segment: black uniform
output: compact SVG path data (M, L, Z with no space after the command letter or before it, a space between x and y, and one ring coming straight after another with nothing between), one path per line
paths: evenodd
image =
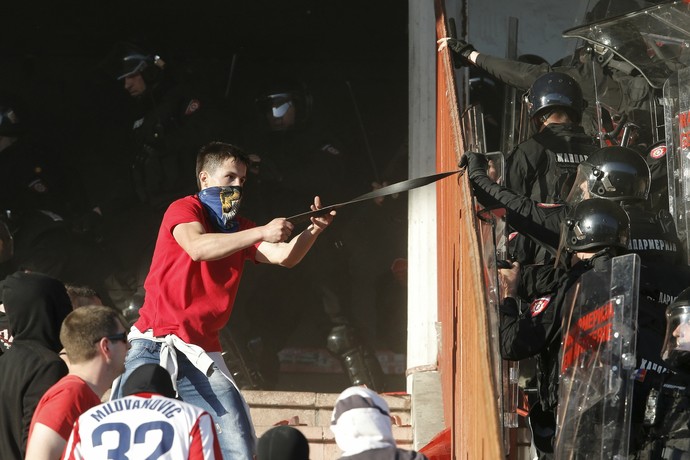
M505 183L507 187L536 201L544 203L555 203L565 198L561 196L562 188L567 176L575 172L579 163L588 157L591 153L599 148L581 126L576 124L549 124L541 131L518 145L506 159Z
M631 451L637 451L641 449L647 436L644 426L645 406L651 392L659 390L663 381L670 378L670 371L660 356L664 342L666 323L665 311L668 306L690 283L690 272L686 266L670 266L666 264L651 264L641 266L640 279L640 290L638 310L638 326L636 348L637 361L638 367L633 396L633 405L631 435Z
M223 117L204 100L189 86L162 82L147 91L137 100L131 128L133 133L132 169L135 188L138 196L142 202L155 207L165 207L175 198L182 195L192 193L196 190L196 179L194 174L196 154L201 146L213 140L219 140L224 128L227 132L231 125L223 126Z
M524 91L528 89L537 77L552 71L565 73L577 81L582 89L584 99L589 102L583 114L583 126L588 133L595 134L599 131L595 111L598 94L601 103L612 111L631 114L640 110L649 110L649 97L652 89L641 75L631 76L614 69L604 68L595 61L594 66L588 57L584 63L580 62L573 66L551 66L547 64L537 65L500 58L480 53L476 60L476 66L484 70L500 81ZM634 117L640 119L635 121L639 123L644 122L644 117ZM595 80L597 84L596 93L594 84Z
M543 265L524 266L520 273L519 288L518 294L521 298L529 301L529 308L522 313L515 298L506 299L500 308L500 347L502 358L510 360L519 360L531 357L536 357L539 402L530 410L530 421L533 427L533 436L540 453L540 458L551 458L553 438L556 426L555 411L558 401L559 356L561 339L562 314L566 293L582 274L591 268L594 259L576 264L569 270ZM607 256L601 260L608 261L611 257Z
M520 298L530 301L529 311L521 312L515 299L506 299L500 310L500 341L502 358L510 360L519 360L537 355L538 376L538 386L541 404L544 410L553 411L558 403L558 393L557 389L559 373L558 356L560 350L562 318L562 310L568 289L575 284L581 275L593 267L596 261L608 262L611 256L605 255L578 263L569 269L555 268L545 265L535 265L523 267L518 285Z
M602 254L588 261L580 262L568 270L546 266L527 266L521 271L519 297L530 300L530 308L522 313L513 299L508 299L501 307L500 341L502 358L516 360L537 355L539 399L541 403L541 417L549 413L555 422L555 409L558 403L559 355L561 345L562 307L568 291L585 271L610 262L610 255ZM637 368L633 394L631 452L639 450L642 437L645 404L651 390L659 387L659 383L669 371L661 358L661 350L664 342L665 326L665 306L690 283L690 274L685 268L653 265L642 267L640 275L640 292L638 308L636 352Z
M520 233L528 236L546 248L554 255L559 247L560 225L569 211L567 205L558 206L539 203L498 184L490 179L481 165L470 166L470 178L477 200L486 207L505 207L507 212L507 222ZM668 213L661 215L655 214L633 204L624 204L623 207L630 216L630 236L629 247L631 251L640 255L643 263L652 262L662 262L673 265L684 265L683 249L675 230L675 226Z
M636 458L643 460L668 459L681 459L690 458L690 375L684 372L667 374L659 390L651 394L649 402L650 410L648 416L647 439L645 444Z
M322 235L323 241L313 247L309 255L301 262L299 270L279 271L263 264L247 267L243 275L243 284L238 292L234 313L238 318L229 327L240 349L248 342L252 352L247 361L257 356L264 387L271 387L277 382L279 367L277 354L301 326L309 325L309 333L300 335L301 346L319 346L326 340L329 350L340 359L353 384L381 385L382 371L373 351L367 346L364 353L358 353L366 338L356 330L350 300L350 276L348 272L348 242L344 240L342 229L347 228L348 215L346 210L338 215L339 226ZM315 126L317 119L313 117L313 122L280 132L254 126L248 127L245 136L245 148L261 157L251 168L245 186L247 191L242 200L243 214L259 224L279 216L287 217L307 211L317 194L325 205L342 202L372 190L361 174L361 159L357 158L348 138L329 126ZM356 348L358 356L365 355L370 364L364 366L353 364L357 359L342 356ZM364 382L360 380L356 370L373 368L377 376ZM274 287L269 290L265 289L266 284Z

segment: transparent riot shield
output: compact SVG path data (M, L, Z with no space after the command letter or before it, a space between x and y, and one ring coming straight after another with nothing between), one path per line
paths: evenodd
M661 88L672 73L686 66L690 59L690 7L685 0L677 0L602 19L592 16L593 22L567 30L562 34L566 38L579 38L593 45L596 52L601 56L600 61L616 66L625 72L637 70L653 88ZM620 59L614 62L609 62L614 56Z
M519 144L534 134L532 126L531 126L525 99L524 92L512 87L506 87L506 97L504 103L504 116L502 122L502 127L501 148L503 152L510 152Z
M499 405L503 418L504 428L516 428L518 424L518 389L519 367L518 362L500 359L499 336L499 320L498 311L500 302L503 297L499 287L498 278L498 264L506 258L506 236L505 212L503 208L489 209L478 206L479 230L479 240L484 270L483 274L485 295L488 303L491 355L494 359L494 379L496 387L501 389ZM501 174L503 157L501 152L486 154L493 158L491 162L497 176Z
M463 135L463 143L464 151L482 152L486 152L486 144L483 109L481 105L475 104L466 109L461 116L461 124Z
M563 312L563 339L561 351L561 368L555 451L555 459L626 459L628 454L634 375L636 364L635 355L638 293L639 289L639 257L636 253L613 258L610 262L586 272L567 294Z
M688 239L690 232L690 69L683 69L670 77L665 84L663 90L663 97L666 133L668 185L670 211L674 219L679 238L684 245L690 263L690 256L688 249Z
M505 221L505 210L501 209L490 210L477 205L478 218L480 222L479 237L484 268L485 295L489 306L489 329L492 359L494 363L493 370L495 387L500 389L498 405L505 428L516 428L518 424L517 406L518 402L518 386L519 364L513 361L504 361L500 359L498 306L501 298L498 281L497 260L505 260L507 253L507 227ZM464 150L485 153L489 160L489 176L498 183L503 183L504 173L504 157L502 152L486 153L486 147L483 112L480 105L472 105L462 114L461 123L463 131ZM508 447L508 436L506 436L506 447Z
M499 335L500 324L498 312L502 296L498 279L498 265L502 259L500 247L505 247L505 241L500 241L501 235L505 235L505 221L502 216L504 209L497 209L491 210L483 208L478 210L479 228L479 243L482 254L484 289L488 305L489 329L491 353L493 360L493 369L494 383L500 390L499 408L502 415L504 428L516 428L518 424L517 408L518 404L518 392L519 364L515 361L500 360Z

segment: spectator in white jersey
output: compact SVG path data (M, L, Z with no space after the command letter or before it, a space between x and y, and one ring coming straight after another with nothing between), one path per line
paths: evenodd
M90 458L169 458L193 460L221 460L222 456L212 418L206 411L177 399L169 373L158 364L144 364L134 370L123 386L123 398L112 400L95 407L81 415L75 424L63 455L63 460L78 460Z

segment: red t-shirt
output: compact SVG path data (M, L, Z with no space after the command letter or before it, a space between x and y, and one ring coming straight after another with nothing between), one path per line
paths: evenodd
M144 285L146 293L144 304L140 310L140 317L135 326L143 332L152 328L154 336L176 335L186 342L200 346L207 352L222 351L217 332L226 325L231 313L245 261L255 259L257 243L220 260L195 262L175 240L172 233L175 226L182 223L200 222L207 233L214 232L214 227L198 197L194 195L182 198L172 203L165 213L159 232L149 272ZM254 222L238 217L240 231L255 227Z
M67 441L70 435L74 423L81 414L91 408L101 403L99 396L90 388L86 382L76 375L67 375L47 390L39 402L32 418L29 434L29 440L36 423L40 423L52 429Z

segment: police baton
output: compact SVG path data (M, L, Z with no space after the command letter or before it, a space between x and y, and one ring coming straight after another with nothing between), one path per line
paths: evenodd
M294 226L309 221L311 217L317 217L328 213L333 210L352 204L411 190L417 188L433 183L448 176L459 173L461 170L446 172L403 181L383 187L368 193L359 196L351 200L344 202L324 207L320 209L295 215L287 218Z

